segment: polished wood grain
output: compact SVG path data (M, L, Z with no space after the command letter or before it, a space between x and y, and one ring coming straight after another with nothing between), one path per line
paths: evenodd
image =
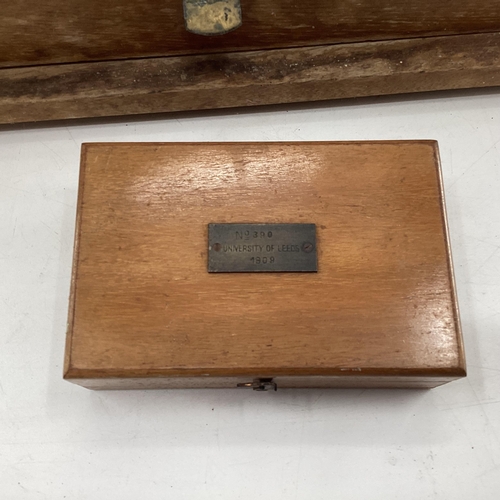
M320 100L438 90L500 86L500 33L350 44L237 53L49 66L0 70L0 123L14 123L46 120L192 110Z
M75 251L65 369L65 378L90 387L137 387L136 379L165 378L165 386L211 386L259 377L281 377L286 385L352 386L392 385L425 386L437 385L464 375L465 366L448 245L436 143L431 141L354 143L88 144L83 146ZM209 274L207 270L207 224L213 222L305 222L317 224L319 273Z
M220 37L205 37L186 32L181 0L149 0L145 1L115 0L66 0L20 1L0 0L0 67L152 57L175 55L307 46L362 41L500 31L500 0L449 0L443 3L432 0L309 0L303 3L292 0L242 0L243 25L237 30Z

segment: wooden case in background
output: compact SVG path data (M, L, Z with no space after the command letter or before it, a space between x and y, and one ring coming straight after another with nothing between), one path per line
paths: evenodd
M303 3L292 0L241 0L243 25L227 35L207 37L186 32L181 0L65 0L25 1L0 0L0 123L10 123L85 117L109 116L297 102L449 89L500 86L500 0L449 0L443 3L432 0L309 0Z
M95 389L191 387L230 387L268 378L279 387L433 387L465 375L465 363L453 280L437 146L432 140L395 142L311 143L197 143L89 144L83 145L73 272L64 376L67 380ZM207 225L214 222L315 223L317 228L318 273L275 273L213 274L207 273Z

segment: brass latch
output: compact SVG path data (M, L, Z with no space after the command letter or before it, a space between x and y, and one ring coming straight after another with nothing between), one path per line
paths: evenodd
M277 385L272 378L256 378L252 382L244 383L238 383L236 387L252 388L256 391L267 391L272 390L277 391Z
M241 26L242 22L242 17L240 0L183 0L184 8L184 16L187 31L201 35L219 35L227 33Z

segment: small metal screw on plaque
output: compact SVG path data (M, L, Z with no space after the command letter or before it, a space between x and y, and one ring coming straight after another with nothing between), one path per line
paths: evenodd
M208 272L214 273L263 272L317 272L316 224L218 224L208 224Z

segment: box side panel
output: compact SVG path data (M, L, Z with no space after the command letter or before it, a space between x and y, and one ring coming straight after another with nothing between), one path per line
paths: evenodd
M320 377L278 377L272 380L277 383L277 389L302 388L385 388L418 389L430 389L457 379L458 377L360 377L353 376ZM252 378L226 377L220 377L204 378L200 377L166 378L134 378L70 379L68 381L92 390L132 390L155 389L184 389L207 388L237 388L237 384L251 382ZM238 388L242 390L251 390L247 388Z
M77 205L75 229L73 257L68 314L66 337L64 363L63 371L65 375L70 370L74 320L76 291L78 279L78 269L81 227L83 212L83 206L85 179L87 152L87 145L83 144L81 149L80 168Z
M464 371L464 376L466 376L466 362L463 338L456 287L451 246L445 196L440 156L438 143L436 141L435 146L435 155L436 171L438 179L442 209L443 228L445 243L447 251L447 260L450 284L450 298L453 307L458 355L458 367Z

